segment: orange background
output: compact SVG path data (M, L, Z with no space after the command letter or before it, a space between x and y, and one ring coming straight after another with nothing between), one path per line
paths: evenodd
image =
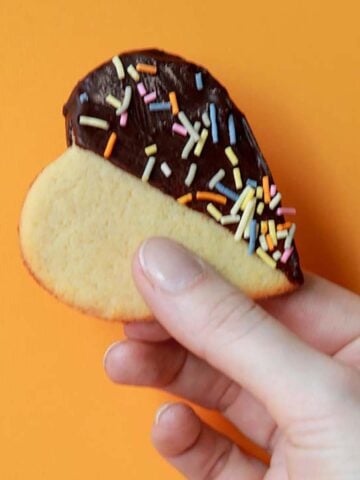
M360 287L359 158L359 10L357 0L343 2L286 0L241 1L237 0L207 1L182 0L178 2L153 0L145 8L143 0L120 1L68 0L1 1L0 10L0 127L2 148L0 179L0 289L0 478L5 480L30 479L101 479L105 478L144 479L180 479L159 457L150 444L149 433L155 408L170 397L155 391L113 386L105 377L102 367L102 355L107 346L122 335L120 325L88 318L58 302L36 285L21 263L16 230L21 203L30 182L46 164L57 157L65 149L64 126L61 109L76 81L99 63L125 49L156 46L181 54L208 67L229 89L234 98L247 115L288 204L298 206L298 243L304 267L315 271L359 292ZM230 430L215 414L200 411L212 424Z

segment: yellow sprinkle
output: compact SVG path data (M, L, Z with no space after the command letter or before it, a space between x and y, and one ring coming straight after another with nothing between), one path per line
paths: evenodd
M108 95L107 95L105 99L106 103L107 103L117 109L121 107L122 104L120 100L112 95L110 94Z
M138 63L136 66L136 70L139 72L145 73L153 75L156 75L157 71L157 67L154 65L146 64L142 63Z
M198 141L194 150L194 155L198 157L200 156L204 147L206 141L208 137L208 130L205 128L203 128L200 135L200 139Z
M239 190L241 189L243 185L241 175L240 169L237 167L236 166L233 170L233 173L235 184L236 189Z
M125 74L123 65L120 58L118 56L114 56L112 59L112 63L114 64L117 74L118 78L121 80L125 78Z
M111 155L113 150L117 137L116 133L114 132L112 132L107 142L107 144L104 152L104 156L107 160Z
M127 71L130 76L135 82L139 82L140 80L140 76L136 69L135 68L131 63L127 68Z
M268 220L268 224L269 232L270 235L274 246L277 246L277 242L276 231L275 221L273 220Z
M268 249L268 247L265 236L264 235L260 235L259 237L259 241L261 248L265 251L269 250Z
M259 246L256 250L256 254L268 265L272 268L275 268L276 266L276 262L260 247Z
M276 194L271 200L269 204L269 208L273 211L280 202L282 197L281 196L280 192L277 192Z
M268 226L267 221L261 221L261 234L266 234L268 231Z
M238 164L238 159L231 146L229 146L225 149L225 153L230 162L231 162L232 166L237 166Z
M169 93L169 100L171 104L172 109L172 113L173 115L177 115L179 112L179 108L177 100L176 93L173 91Z
M217 221L219 222L222 216L222 213L211 203L210 202L207 206L207 210L210 215Z
M250 222L254 214L255 210L256 199L253 198L248 202L234 236L235 241L240 241L242 238L248 223Z
M153 145L150 145L145 148L145 152L147 156L149 156L153 155L157 153L157 145L155 144L151 144Z
M256 190L256 198L258 199L262 199L263 195L263 188L262 186L258 186Z
M242 205L241 206L241 210L243 210L244 211L249 201L253 198L255 194L255 190L251 187L249 187L249 190L246 196L243 201Z
M264 204L263 202L259 202L257 206L256 212L258 215L262 215L262 214L264 210Z
M191 202L192 200L192 195L193 194L189 193L177 198L177 202L181 204L185 204Z
M95 128L99 128L104 130L108 130L109 128L109 122L105 120L95 117L94 117L82 115L79 117L79 125L90 126Z
M213 201L220 204L225 205L226 205L227 201L227 197L223 196L224 195L216 194L211 192L203 191L197 191L196 194L196 199L199 200L206 200Z
M236 215L239 211L241 206L251 187L250 186L246 186L239 196L239 197L234 204L231 209L230 212L231 215Z

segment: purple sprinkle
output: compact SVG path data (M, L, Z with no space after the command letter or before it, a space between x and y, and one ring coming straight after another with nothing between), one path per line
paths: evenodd
M281 263L286 264L288 260L292 254L294 249L292 246L291 248L285 249L280 259Z
M275 196L276 192L277 192L277 188L275 184L272 184L270 187L270 195L271 197Z
M187 131L185 127L178 123L174 123L172 126L172 131L176 133L185 137L186 137L188 132Z
M276 214L279 216L284 215L296 215L296 209L291 207L281 207L276 210Z
M147 92L143 83L141 82L137 84L137 88L139 93L141 97L144 97L145 96Z
M157 93L155 91L148 94L143 97L145 104L148 104L156 100L157 96Z
M125 127L127 125L128 117L128 112L126 111L120 115L120 125L121 127Z

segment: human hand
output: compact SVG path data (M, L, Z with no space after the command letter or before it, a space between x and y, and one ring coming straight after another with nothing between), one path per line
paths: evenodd
M244 480L360 480L360 301L356 295L317 277L309 276L301 289L290 295L262 302L261 308L223 279L201 260L174 242L163 238L153 238L144 243L135 257L133 268L136 285L159 323L126 324L125 329L128 340L112 345L105 355L105 370L116 383L158 387L209 408L218 410L244 434L272 454L269 467L242 452L235 444L203 423L191 408L180 403L163 406L158 412L152 434L154 445L163 456L188 479Z

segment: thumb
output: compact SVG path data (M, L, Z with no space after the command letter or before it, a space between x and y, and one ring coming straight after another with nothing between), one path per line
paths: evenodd
M157 319L178 342L244 387L264 403L280 425L304 415L323 411L329 400L340 394L339 381L344 375L345 369L330 358L304 343L251 300L226 281L201 259L174 241L155 236L144 243L135 256L133 268L135 282L140 292Z

